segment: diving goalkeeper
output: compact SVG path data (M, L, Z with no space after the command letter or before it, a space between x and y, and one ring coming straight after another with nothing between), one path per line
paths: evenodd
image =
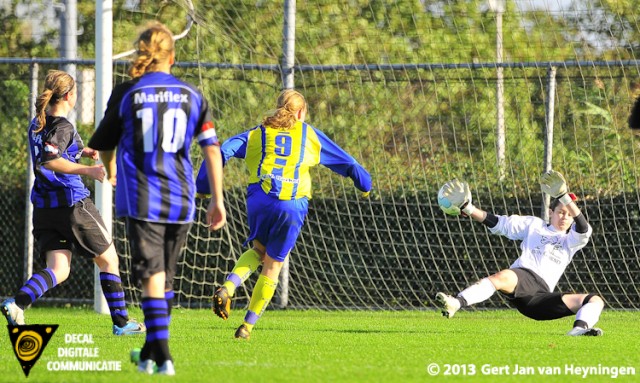
M551 320L576 315L573 328L566 334L572 336L600 336L604 332L595 326L604 307L604 300L596 294L577 294L554 292L557 283L576 252L586 246L592 233L592 229L574 201L575 197L569 193L564 177L556 171L549 171L542 175L540 183L543 191L553 197L550 207L549 225L540 218L532 216L499 216L482 210L473 206L470 189L467 183L455 179L446 183L441 189L439 195L451 202L451 207L440 207L449 215L465 215L487 226L491 233L502 235L510 239L521 241L521 255L510 267L485 278L466 288L455 297L440 292L436 294L435 300L443 315L450 318L461 308L487 300L497 291L505 295L509 302L523 315L536 320Z

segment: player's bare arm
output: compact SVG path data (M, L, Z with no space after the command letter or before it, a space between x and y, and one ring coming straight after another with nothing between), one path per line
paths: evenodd
M101 160L105 167L108 181L114 186L116 186L116 170L115 151L111 150L112 151L104 150L105 151L100 151L99 155Z
M212 231L220 229L226 222L226 212L223 200L223 170L221 153L219 145L210 145L202 148L205 159L206 168L210 185L211 197L207 211L207 223Z
M82 153L82 157L90 158L94 160L98 160L99 157L98 152L98 151L94 149L89 147L84 147Z
M57 158L57 159L44 163L44 167L52 171L60 173L70 174L85 175L100 182L103 182L105 175L105 170L103 165L99 164L90 166L74 163L63 158Z

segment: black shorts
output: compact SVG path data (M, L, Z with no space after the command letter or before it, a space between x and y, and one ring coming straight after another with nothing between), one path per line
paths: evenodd
M563 293L557 292L549 292L549 288L544 280L532 271L522 268L513 268L512 271L516 273L518 280L515 290L512 294L504 294L508 300L519 312L528 317L535 320L551 320L569 316L574 314L566 305L562 300Z
M46 253L55 250L67 250L78 253L85 257L94 258L104 253L112 243L112 239L98 210L90 198L85 198L71 207L57 208L35 208L33 212L33 235L39 245L41 259L46 263Z
M160 272L166 272L165 290L172 290L177 267L177 261L192 223L182 224L156 223L138 220L126 217L126 229L131 251L134 278L136 283Z

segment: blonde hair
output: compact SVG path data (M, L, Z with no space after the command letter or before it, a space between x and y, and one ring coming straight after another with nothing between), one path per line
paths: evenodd
M45 78L44 89L42 93L37 98L35 103L36 111L36 117L38 126L35 130L35 132L40 132L46 126L46 110L49 105L54 105L60 101L65 95L74 89L75 85L75 80L66 72L58 70L50 70Z
M170 60L175 48L173 35L167 27L160 23L154 23L141 33L134 44L136 51L136 56L129 71L129 75L133 78L137 78L149 72L157 71L157 65L166 63Z
M263 118L263 125L281 129L290 129L298 120L296 115L301 110L305 112L307 111L307 105L304 96L300 93L292 89L288 89L281 92L277 100L277 109L271 114Z

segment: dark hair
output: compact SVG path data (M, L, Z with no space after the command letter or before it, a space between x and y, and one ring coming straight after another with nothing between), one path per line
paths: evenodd
M553 212L555 209L555 208L562 204L559 199L555 198L552 198L550 203L549 206L549 210L550 208Z
M550 208L553 212L554 211L556 207L562 204L559 199L555 198L552 198L550 203L549 206L549 210Z

